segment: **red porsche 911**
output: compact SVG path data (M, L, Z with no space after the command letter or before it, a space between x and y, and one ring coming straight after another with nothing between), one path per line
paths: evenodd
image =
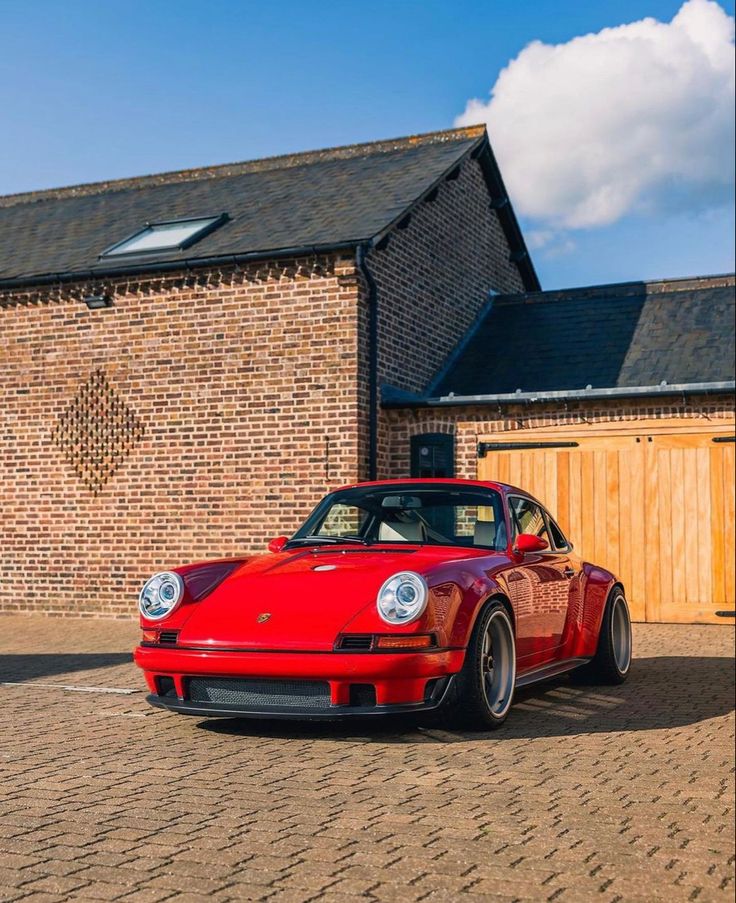
M631 624L623 587L613 574L574 555L569 541L543 506L526 492L500 483L434 479L362 483L326 495L296 534L271 541L268 554L188 565L154 575L140 593L142 641L134 653L150 687L149 703L175 712L200 716L321 719L441 710L457 722L480 729L499 727L509 714L515 689L570 671L574 680L618 684L628 676L632 655Z

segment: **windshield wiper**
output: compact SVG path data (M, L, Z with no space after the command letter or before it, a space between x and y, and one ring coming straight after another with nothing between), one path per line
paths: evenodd
M319 544L345 544L352 543L366 546L370 545L369 541L358 537L343 537L323 536L315 534L292 539L288 541L287 546L296 545Z

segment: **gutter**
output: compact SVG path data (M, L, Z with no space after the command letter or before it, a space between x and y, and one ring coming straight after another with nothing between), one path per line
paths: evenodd
M152 274L234 264L248 263L260 260L266 260L331 253L343 250L353 250L359 243L359 239L322 245L309 245L273 250L264 250L238 254L229 254L200 258L186 258L166 261L112 266L84 270L0 279L0 289L8 289L83 281L92 281L143 274Z
M536 392L521 392L479 395L451 395L431 397L409 397L405 394L395 393L388 387L384 388L383 408L415 408L484 405L527 405L560 402L594 400L609 400L680 395L684 397L694 395L712 395L733 393L736 389L736 381L731 381L669 384L664 383L654 386L624 387Z
M377 477L378 414L379 401L378 392L378 291L376 282L367 265L366 255L371 250L372 244L368 242L357 246L356 252L356 265L364 277L368 290L369 319L368 338L368 381L369 403L368 432L368 479L373 482Z

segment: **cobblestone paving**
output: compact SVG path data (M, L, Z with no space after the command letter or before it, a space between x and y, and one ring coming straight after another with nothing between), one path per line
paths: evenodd
M380 724L308 725L186 718L149 709L129 653L138 633L130 623L0 617L0 900L242 901L480 901L731 901L734 897L734 628L639 625L635 628L636 659L629 683L617 688L576 688L564 679L522 693L504 730L490 734L461 734L407 721ZM70 686L134 690L130 693L93 693L61 688Z

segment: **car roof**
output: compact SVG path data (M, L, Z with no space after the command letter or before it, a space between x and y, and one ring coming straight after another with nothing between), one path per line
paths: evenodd
M432 484L443 485L452 485L460 487L476 487L491 488L506 494L520 494L533 499L534 497L524 490L513 485L495 481L483 481L455 478L407 478L399 479L360 482L339 487L336 491L372 486L377 487L413 484L422 485Z

